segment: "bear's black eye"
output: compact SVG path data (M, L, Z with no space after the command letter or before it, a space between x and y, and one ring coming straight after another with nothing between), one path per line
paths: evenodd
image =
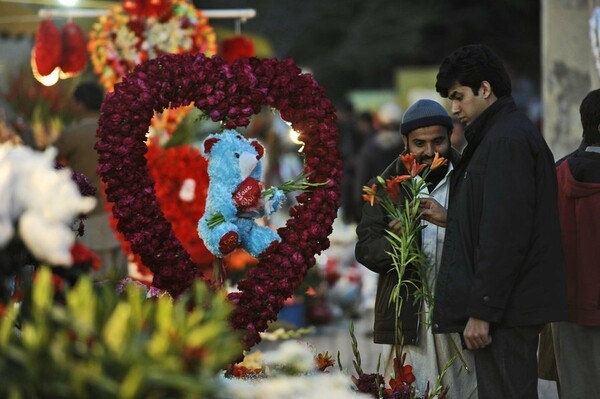
M240 157L240 154L236 152L235 154L234 152L235 157L238 158Z

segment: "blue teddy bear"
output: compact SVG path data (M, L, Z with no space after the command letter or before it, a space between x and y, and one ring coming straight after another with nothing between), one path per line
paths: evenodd
M260 180L262 166L261 159L264 153L262 145L257 140L248 140L233 130L226 130L222 133L211 135L204 140L202 147L202 154L208 161L209 185L204 215L198 223L198 231L206 246L216 257L223 257L240 246L254 257L266 256L278 245L280 238L276 232L267 227L258 225L254 219L271 213L279 209L285 198L284 191L271 187L269 195L264 195ZM215 223L215 218L220 220Z

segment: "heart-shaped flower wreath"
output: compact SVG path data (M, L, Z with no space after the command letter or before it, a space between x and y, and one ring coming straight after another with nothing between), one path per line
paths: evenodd
M300 194L285 226L277 231L282 240L275 251L251 270L247 278L238 284L239 291L228 296L236 306L231 322L235 328L245 330L244 345L249 348L260 340L259 332L264 331L271 320L275 320L285 301L301 283L307 270L315 264L314 256L329 246L328 236L339 205L342 167L337 148L338 133L334 108L322 89L309 74L303 74L292 60L260 59L244 59L229 65L220 58L186 54L180 55L167 54L141 64L108 94L102 106L96 148L99 154L98 172L106 184L107 199L114 203L113 210L120 230L131 244L131 248L154 273L153 285L176 296L189 287L201 274L175 236L155 197L154 183L148 172L144 155L147 150L145 139L153 112L194 103L203 112L229 129L248 125L251 116L259 112L263 104L278 109L283 119L290 122L304 144L304 170L310 183L327 182L311 191Z

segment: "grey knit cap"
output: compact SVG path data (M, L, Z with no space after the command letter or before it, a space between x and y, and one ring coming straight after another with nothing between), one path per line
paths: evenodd
M451 118L443 106L435 101L427 99L421 99L408 108L404 114L401 125L401 133L405 135L418 128L435 125L439 125L447 127L449 131L453 129L453 123Z

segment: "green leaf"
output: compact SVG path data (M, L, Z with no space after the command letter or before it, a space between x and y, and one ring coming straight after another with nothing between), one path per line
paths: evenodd
M103 329L103 337L109 349L115 354L121 354L124 352L127 338L128 338L129 332L128 324L129 324L132 312L131 307L128 303L121 302L116 307Z

